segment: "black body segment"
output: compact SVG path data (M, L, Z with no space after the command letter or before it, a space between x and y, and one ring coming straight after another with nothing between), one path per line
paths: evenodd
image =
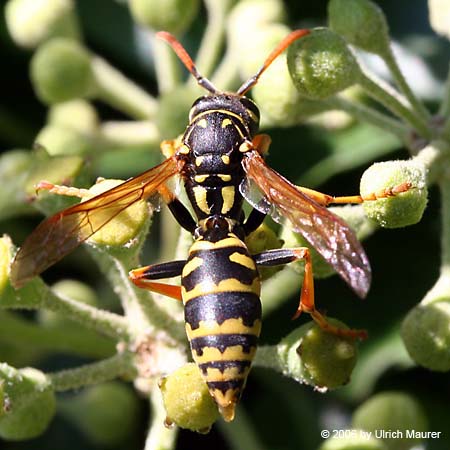
M233 417L235 406L241 395L257 345L261 327L260 280L256 265L242 241L225 227L219 232L213 233L214 240L207 240L202 236L194 243L182 273L182 296L185 307L185 318L187 335L190 342L193 358L200 368L211 393L218 405L224 418L229 420ZM225 225L227 223L219 220L219 224Z

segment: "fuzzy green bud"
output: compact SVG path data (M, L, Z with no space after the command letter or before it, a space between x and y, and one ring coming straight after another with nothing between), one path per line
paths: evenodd
M156 30L163 30L175 33L180 33L187 29L197 14L199 7L199 0L167 0L163 1L157 0L129 0L129 7L132 15L137 22L146 27Z
M434 31L439 34L446 36L448 38L450 38L450 5L447 0L428 0L429 17L430 23Z
M54 415L55 411L55 399L53 390L49 381L44 373L32 368L28 368L17 370L5 364L0 364L0 378L3 382L4 398L7 405L5 412L0 418L0 437L7 440L23 440L33 438L41 434L45 431Z
M51 37L67 37L75 39L79 37L79 30L72 0L11 0L6 4L5 11L6 23L10 34L15 43L23 47L33 48Z
M41 45L33 56L31 63L31 78L36 92L39 98L44 102L50 104L62 102L77 98L87 97L93 93L95 89L95 82L91 64L91 57L87 50L80 44L69 39L61 38L54 38Z
M73 129L58 125L52 125L50 124L41 129L41 130L36 137L36 141L46 149L49 155L53 156L60 155L84 155L90 150L90 140L84 135L79 133Z
M421 406L412 396L399 392L383 392L372 397L361 405L355 412L352 419L352 427L359 428L368 431L374 432L377 430L394 430L402 433L394 436L386 436L383 440L386 444L389 450L408 450L421 442L421 438L410 437L407 431L413 430L415 433L426 432L428 427L426 417Z
M99 124L99 119L96 111L92 104L85 100L79 99L53 105L50 109L48 115L47 122L53 125L57 125L62 127L71 129L83 134L93 134L98 130Z
M382 55L389 49L389 32L387 22L384 13L378 5L369 0L330 0L328 6L329 24L330 28L345 38L349 43L369 52Z
M166 423L169 425L174 424L180 427L199 432L208 432L213 423L218 419L219 413L216 405L210 394L207 386L197 366L193 363L188 363L161 380L160 386L167 415Z
M356 344L354 339L345 338L326 332L313 322L300 327L291 333L280 342L278 354L286 369L284 372L295 379L321 388L332 389L346 384L349 380L356 361ZM328 318L332 324L341 328L348 329L345 325L337 320Z
M141 230L149 216L149 208L147 202L140 200L121 212L89 238L89 242L99 245L105 245L117 247L121 247L127 244L136 237ZM110 180L103 180L94 185L89 190L91 195L83 199L87 200L108 190L124 182L120 180ZM98 221L102 220L99 216Z
M0 295L4 291L7 286L9 282L9 266L11 261L12 255L12 244L11 239L5 235L0 238Z
M401 335L406 348L411 358L420 365L431 370L445 372L450 370L450 295L434 298L432 301L423 301L412 309L403 320L401 331Z
M139 408L137 397L129 387L119 382L109 382L87 388L77 395L61 401L59 407L64 416L68 417L98 448L112 448L124 443L129 436L136 431L136 426L139 419Z
M372 436L368 436L366 432L362 430L352 429L343 430L343 436L333 436L322 443L318 450L388 450L383 441L382 441Z
M319 102L308 99L301 95L294 85L286 65L286 56L281 54L271 65L266 71L252 91L252 95L260 110L262 115L262 122L275 126L293 126L303 121L310 116L324 111L328 109Z
M231 34L240 34L250 32L253 30L272 23L284 21L286 15L285 12L285 6L281 0L240 0L230 13L228 20L228 28Z
M367 216L385 228L394 228L403 227L420 222L427 203L426 167L420 163L413 160L405 161L388 161L374 164L365 171L360 182L360 194L364 199L374 194L379 197L385 192L403 186L411 186L405 192L393 193L385 198L365 201L363 205Z
M328 29L316 29L310 34L295 42L289 47L287 58L289 71L296 87L302 96L312 99L324 99L334 95L357 83L361 74L360 69L356 60L343 38Z

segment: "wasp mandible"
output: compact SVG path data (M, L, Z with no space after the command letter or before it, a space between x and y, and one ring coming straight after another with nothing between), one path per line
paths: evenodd
M334 197L294 185L266 164L264 158L271 138L258 132L260 114L257 105L245 95L274 60L293 42L308 34L310 30L296 30L283 39L268 57L258 72L248 80L234 93L220 91L199 73L188 53L172 35L161 31L156 35L169 44L189 71L208 93L194 101L189 116L189 123L180 140L162 142L172 155L159 165L97 196L62 211L42 222L25 241L16 255L11 267L11 282L16 287L20 287L70 252L124 210L138 201L159 194L181 226L193 234L194 240L186 260L151 265L130 271L130 278L139 287L158 292L183 302L187 336L190 342L192 354L223 417L228 421L233 419L236 405L241 395L257 345L261 327L260 279L257 267L281 265L297 260L305 261L304 277L296 317L305 311L325 330L343 336L364 337L364 331L340 329L334 326L315 308L312 264L309 248L277 249L251 255L244 239L261 225L266 215L270 213L275 220L287 219L294 230L301 233L360 297L365 297L370 284L371 271L367 256L350 227L325 207L331 203L360 203L365 200L360 196ZM181 177L196 219L168 187L168 181L175 176ZM181 287L155 281L181 275ZM244 198L254 206L247 218L243 211Z

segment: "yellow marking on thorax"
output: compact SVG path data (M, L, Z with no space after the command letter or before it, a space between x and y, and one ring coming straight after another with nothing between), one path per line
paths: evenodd
M223 119L221 126L222 128L226 128L226 127L231 125L232 126L233 126L233 122L228 118L224 118L226 119Z
M213 320L201 321L199 323L199 327L193 330L188 322L185 326L187 336L189 340L199 337L224 334L249 334L259 336L261 329L261 320L257 319L252 326L245 326L242 318L233 318L225 320L222 324L220 324Z
M227 347L222 354L219 349L214 347L203 347L202 349L203 353L200 357L195 350L192 352L194 360L198 364L207 363L212 361L233 360L244 361L253 360L256 351L256 347L251 347L248 353L244 353L242 345L237 345L233 346Z
M244 121L241 116L230 111L228 110L216 109L214 110L208 110L203 112L192 118L192 121L202 117L216 112L224 114L224 115L236 118L243 126L247 131L247 128ZM238 126L232 123L242 138L244 138L244 135L241 130ZM190 133L186 136L187 137L188 137Z
M253 259L250 257L237 252L235 252L229 256L230 261L234 262L252 270L256 270L256 267Z
M187 276L202 265L204 261L203 260L203 259L198 257L194 257L186 263L184 267L183 266L182 276Z
M227 155L221 155L221 158L224 164L228 165L230 162L230 157Z
M194 176L194 180L198 183L202 183L211 175L207 174L199 174L201 175L196 175Z
M205 157L203 156L197 156L195 160L195 164L197 167L201 166L202 163Z
M217 174L217 175L222 181L227 182L231 181L231 175L227 174Z
M199 283L192 289L188 292L182 285L181 292L183 303L185 304L194 298L205 295L226 292L242 292L255 294L259 296L260 294L261 284L259 278L257 276L250 285L242 283L238 279L232 278L222 280L217 284L210 280L207 280Z
M208 127L208 123L206 119L204 118L201 119L196 122L196 125L202 128L206 129Z
M235 196L235 187L233 186L226 186L222 188L221 192L223 200L223 203L221 211L222 214L226 214L227 212L231 210L234 204Z
M182 154L189 154L190 150L190 148L186 145L184 144L179 147L178 152Z
M222 239L216 242L213 242L202 240L195 241L192 245L190 249L190 253L197 251L208 250L223 248L230 247L234 246L242 248L246 248L246 245L239 239L234 235L230 233L229 238Z
M210 209L207 202L207 190L200 186L195 186L193 189L194 194L195 198L196 204L199 208L202 211L206 214L210 214Z

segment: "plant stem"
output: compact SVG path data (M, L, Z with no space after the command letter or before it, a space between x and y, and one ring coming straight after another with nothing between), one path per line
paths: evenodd
M445 87L443 99L440 106L439 110L438 115L444 118L447 118L447 123L449 123L450 121L449 115L450 109L450 67L449 65Z
M34 322L25 319L15 314L4 311L0 317L0 340L3 344L8 343L25 347L31 346L37 350L75 354L86 357L101 358L107 357L114 353L114 342L108 339L83 329L72 327L54 327L50 328Z
M138 120L146 120L154 118L157 112L157 101L149 94L118 71L102 58L94 55L91 61L92 68L96 82L96 93L98 97L110 105Z
M445 177L444 175L439 183L441 195L441 209L442 219L441 242L441 272L450 273L450 172L447 172Z
M81 366L74 369L68 369L48 374L55 391L65 391L79 388L83 386L96 384L111 380L124 375L135 375L135 370L131 353L125 352L119 353L110 358L93 363Z
M120 298L125 312L126 320L132 327L132 335L136 338L144 334L153 333L156 331L163 332L176 341L184 344L185 340L185 334L182 325L163 309L146 290L136 287L130 280L128 276L129 271L136 263L134 252L139 250L141 245L136 245L135 249L126 249L134 254L122 255L113 255L105 249L100 247L92 248L91 253L98 263L100 268L114 288L116 293ZM175 301L171 299L164 299L167 301ZM144 230L140 235L145 235Z
M446 141L440 140L433 141L426 147L421 150L413 159L422 163L428 169L427 176L427 184L430 185L437 181L442 176L443 172L448 166L448 162L450 159L450 145Z
M155 124L149 121L108 121L101 124L98 134L98 138L102 147L107 147L109 151L113 147L146 147L150 149L159 148L160 137L159 132Z
M393 53L391 46L387 46L386 52L381 55L389 69L392 75L398 86L408 100L410 104L413 108L420 116L424 122L428 122L430 119L430 114L423 104L415 95L406 81L397 63L397 61Z
M57 295L49 289L47 294L44 298L42 306L50 310L63 316L78 322L87 327L118 340L130 340L130 331L127 322L125 318L116 314L67 298Z
M150 398L152 413L150 425L145 444L144 450L172 450L175 448L178 431L178 427L168 428L165 426L166 412L164 408L160 391L155 387L150 394Z
M363 72L361 72L358 82L367 93L382 104L396 115L404 120L424 138L431 139L432 135L431 131L425 121L413 111L410 110L406 104L405 100L401 95L380 79L374 79L372 73L370 76Z
M223 0L219 1L215 0L206 0L204 1L208 14L208 19L207 26L203 35L202 40L196 59L196 65L202 75L206 77L209 77L215 65L224 40L225 30L225 23L226 15L233 2L230 0ZM196 82L192 78L189 83Z
M284 368L282 362L279 357L278 349L276 345L267 345L263 346L259 346L254 360L254 366L273 370L279 373L283 373Z
M330 109L338 109L346 112L356 119L366 121L397 136L403 143L407 144L410 133L410 129L400 121L390 117L372 108L361 103L353 102L341 96L336 96L324 102L328 104Z

